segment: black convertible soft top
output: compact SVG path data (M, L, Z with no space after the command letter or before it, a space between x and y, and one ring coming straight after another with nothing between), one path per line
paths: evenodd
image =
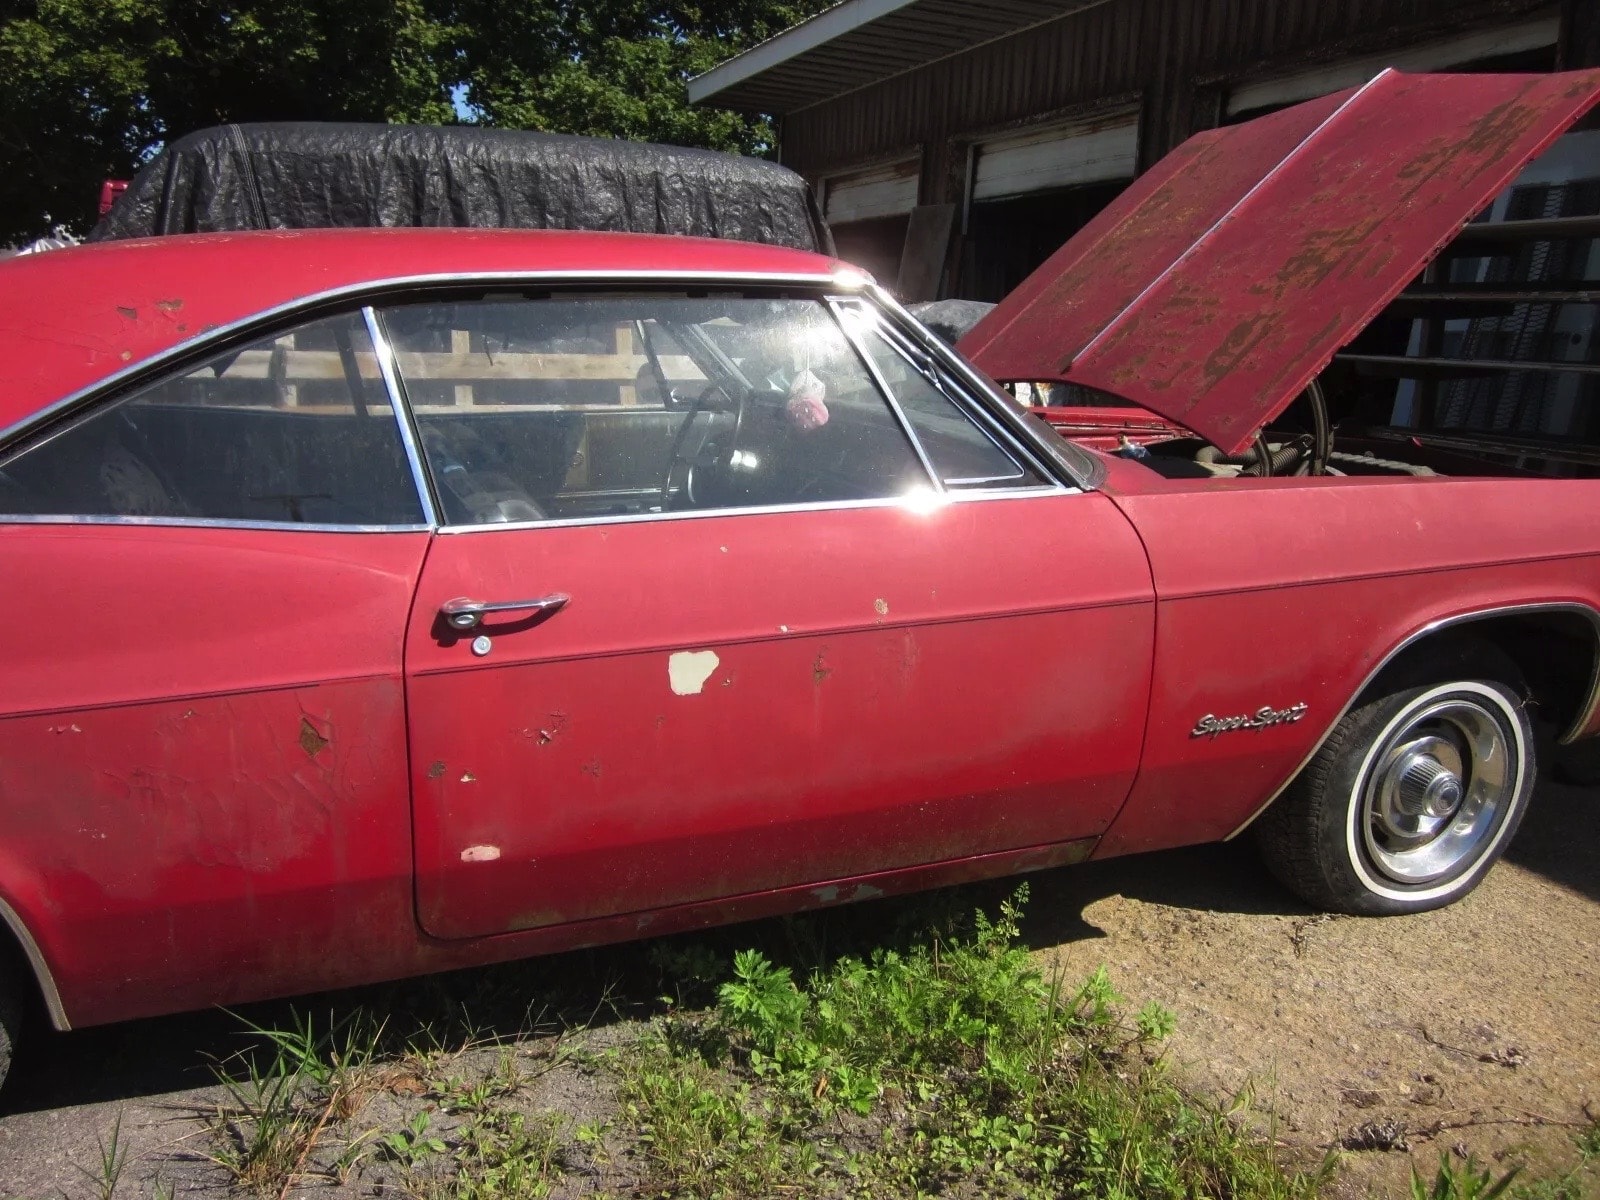
M773 162L704 150L594 138L459 126L409 126L342 123L266 123L206 128L172 142L146 165L89 237L93 241L178 233L290 228L452 226L487 228L552 228L710 236L833 253L833 240L805 179Z

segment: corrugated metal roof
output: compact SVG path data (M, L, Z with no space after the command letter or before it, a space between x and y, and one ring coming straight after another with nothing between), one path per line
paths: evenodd
M844 0L812 18L728 60L688 82L690 102L778 114L789 113L1024 30L1103 3L1108 0L913 0Z

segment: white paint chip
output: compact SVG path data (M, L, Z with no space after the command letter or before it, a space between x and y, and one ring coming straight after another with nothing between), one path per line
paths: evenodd
M879 598L874 601L874 610L880 616L886 616L889 611L889 606L886 600Z
M720 664L716 652L708 651L682 651L674 653L669 657L669 682L673 693L682 696L700 694L706 681Z
M461 861L469 863L497 861L501 856L501 851L498 846L490 845L475 845L464 848L460 855Z

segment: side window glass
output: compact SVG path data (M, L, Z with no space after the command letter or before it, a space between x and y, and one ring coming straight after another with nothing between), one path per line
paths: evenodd
M457 524L520 522L892 498L931 484L911 443L829 307L819 299L653 293L637 295L513 298L397 306L383 316L447 522Z
M424 520L397 426L363 321L355 314L327 318L213 357L197 368L139 388L0 461L0 514L145 517L350 525L416 524Z
M857 304L842 306L842 311L913 429L926 454L946 486L953 489L1033 486L1043 482L1036 473L1022 466L975 423L972 417L944 391L936 367L921 353L884 328L877 314Z

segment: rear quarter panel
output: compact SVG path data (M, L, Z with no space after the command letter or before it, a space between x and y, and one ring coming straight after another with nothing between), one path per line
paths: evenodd
M1134 522L1150 556L1158 603L1153 693L1141 771L1128 801L1097 849L1096 857L1217 840L1237 830L1292 778L1372 674L1393 651L1430 624L1485 610L1530 604L1578 604L1600 609L1600 480L1410 479L1162 480L1134 464L1113 459L1106 489ZM1305 704L1303 719L1209 736L1194 734L1201 717L1251 714L1266 706L1281 710Z

